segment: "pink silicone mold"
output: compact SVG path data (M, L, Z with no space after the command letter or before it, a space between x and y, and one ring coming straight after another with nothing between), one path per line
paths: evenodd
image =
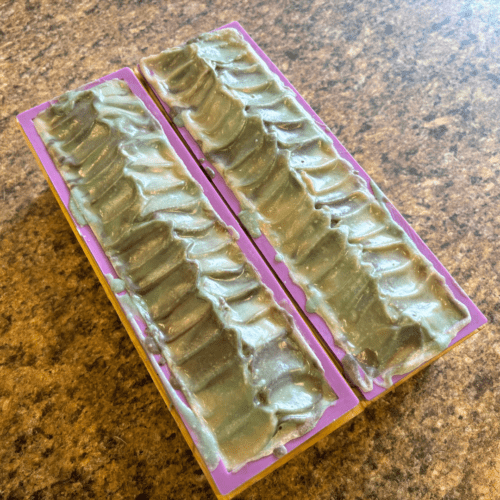
M211 183L199 167L176 133L133 73L129 68L124 68L82 87L82 89L90 88L107 80L120 79L126 82L134 94L142 100L148 109L159 122L171 144L194 178L199 182L211 204L226 224L232 226L239 234L239 246L258 271L264 284L273 291L275 299L292 315L299 331L312 349L323 367L326 379L338 398L335 404L327 409L315 427L305 435L286 444L286 450L290 452L359 404L358 399L309 329L263 259ZM103 274L110 274L116 278L115 271L89 226L80 226L71 214L69 208L70 192L62 177L53 162L34 126L33 119L41 112L58 100L53 100L35 107L18 115L18 120L42 164L44 169L63 204L71 216L76 227ZM271 455L249 463L237 472L229 473L221 462L211 475L221 494L228 494L276 462L279 459ZM160 363L160 356L145 352L160 378L170 376L168 368ZM138 317L134 317L136 325L132 324L137 338L142 343L145 337L145 323ZM196 444L196 439L185 421L186 428Z
M444 278L454 297L468 309L471 316L471 322L461 330L452 340L449 345L450 347L486 323L487 319L460 287L437 258L392 204L387 200L386 205L393 218L412 240L423 255L432 263L435 268ZM318 314L306 312L306 296L301 288L294 283L290 277L288 268L284 263L275 261L276 252L271 244L265 236L261 236L252 240L265 258L268 264L274 271L300 308L302 313L309 319L337 359L341 362L346 353L334 343L333 336L324 320ZM341 157L350 162L353 166L366 181L371 191L371 178L342 145L325 124L257 44L242 27L236 20L213 31L228 28L233 28L237 30L266 64L272 72L276 74L283 83L295 93L297 100L323 130L332 140ZM177 128L197 159L204 160L203 168L211 168L215 174L212 178L213 183L235 215L240 213L240 205L232 191L227 185L222 177L204 156L197 142L183 126ZM386 388L374 384L373 390L366 392L361 391L366 399L370 400L385 392ZM167 104L163 102L156 92L152 89L168 115L172 118L172 114ZM409 373L392 377L394 384L406 377Z

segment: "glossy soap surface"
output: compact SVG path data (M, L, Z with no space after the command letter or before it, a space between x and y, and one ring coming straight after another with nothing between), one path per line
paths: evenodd
M340 157L331 140L298 103L293 94L268 68L235 29L224 29L197 37L185 45L142 60L140 69L163 100L178 116L238 198L242 208L240 218L254 237L264 233L288 267L292 278L307 296L306 310L310 313L316 312L325 320L336 342L347 353L342 362L350 377L366 392L372 389L374 380L387 387L392 384L392 376L411 371L446 348L452 339L470 320L468 310L453 297L442 278L390 215L381 196L374 196L363 179L348 162Z
M228 470L236 470L249 461L282 449L283 444L313 428L326 408L334 404L336 397L327 383L318 361L298 333L291 318L276 302L240 249L232 232L217 215L169 143L159 124L123 81L112 80L84 91L70 92L36 118L35 126L71 191L71 208L80 224L89 224L112 263L127 293L119 299L133 313L139 314L147 325L147 347L163 355L173 376L169 383L181 390L188 406L179 399L179 411L188 421L199 440L198 444L208 466L214 468L221 457Z

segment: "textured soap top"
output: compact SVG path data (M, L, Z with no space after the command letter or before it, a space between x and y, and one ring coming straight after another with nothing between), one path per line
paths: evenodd
M112 282L115 292L126 291L118 297L131 318L138 314L147 325L145 346L155 353L161 353L172 374L170 381L165 381L180 413L196 435L197 444L209 468L213 470L221 458L228 470L237 470L249 461L284 449L283 444L311 430L324 412L336 399L315 356L295 328L292 318L279 306L235 241L235 235L218 216L169 143L160 125L122 80L110 80L91 89L67 93L34 120L36 128L71 191L70 208L80 224L89 224L120 278ZM181 391L186 403L172 387Z
M373 380L386 387L392 385L392 375L407 373L445 349L453 338L470 320L468 310L451 295L442 278L391 216L378 189L372 194L363 178L337 152L332 140L299 104L293 91L286 88L235 29L223 29L202 35L183 46L141 60L141 69L149 83L196 140L209 160L221 174L238 199L242 208L239 217L253 236L265 235L289 269L291 278L301 287L307 297L306 310L320 315L328 326L336 342L346 353L342 363L351 379L367 392L373 388Z

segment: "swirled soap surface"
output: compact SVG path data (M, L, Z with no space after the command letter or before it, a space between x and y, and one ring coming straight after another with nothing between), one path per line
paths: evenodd
M391 216L383 201L371 193L365 181L346 160L341 158L332 140L298 102L293 91L285 86L235 29L228 28L202 35L181 46L141 60L141 71L160 97L180 119L237 197L242 207L241 219L254 236L265 234L289 269L291 278L303 289L307 299L306 310L320 315L328 326L337 344L345 351L344 366L353 380L365 391L372 390L374 378L385 387L391 385L393 375L409 372L445 349L453 338L470 320L469 312L462 303L455 299L440 275Z
M237 244L233 233L217 214L170 144L160 125L123 80L111 80L89 89L67 93L34 120L36 128L71 192L71 206L79 222L89 224L124 285L128 302L147 324L148 344L163 356L187 403L187 410L196 421L196 431L202 434L200 442L209 444L200 450L211 470L221 458L228 470L237 470L249 461L268 455L292 439L304 434L314 427L326 408L335 403L336 397L326 380L320 364L297 330L292 319L277 303Z

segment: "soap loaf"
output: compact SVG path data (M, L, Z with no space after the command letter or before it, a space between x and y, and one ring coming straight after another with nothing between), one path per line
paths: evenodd
M123 284L118 297L131 318L138 314L146 324L147 348L162 355L173 377L165 383L177 388L184 399L176 397L179 413L187 418L207 466L212 470L222 461L228 470L236 471L250 461L283 449L283 444L312 430L324 411L338 399L327 382L319 362L296 329L292 319L277 303L237 244L235 234L219 217L168 141L160 125L123 80L111 80L93 87L65 94L34 120L36 128L54 162L71 191L70 208L80 225L89 224Z
M349 377L365 391L371 391L374 381L385 387L392 385L394 375L407 373L444 350L453 338L470 320L469 312L452 294L440 275L391 216L378 189L371 192L366 182L347 161L341 158L331 139L297 101L294 92L285 86L236 30L228 28L201 35L182 46L142 59L140 70L158 95L199 144L203 152L223 177L241 204L240 218L254 237L264 233L288 268L292 279L301 287L307 298L306 311L319 314L327 324L336 342L347 353L342 361Z

